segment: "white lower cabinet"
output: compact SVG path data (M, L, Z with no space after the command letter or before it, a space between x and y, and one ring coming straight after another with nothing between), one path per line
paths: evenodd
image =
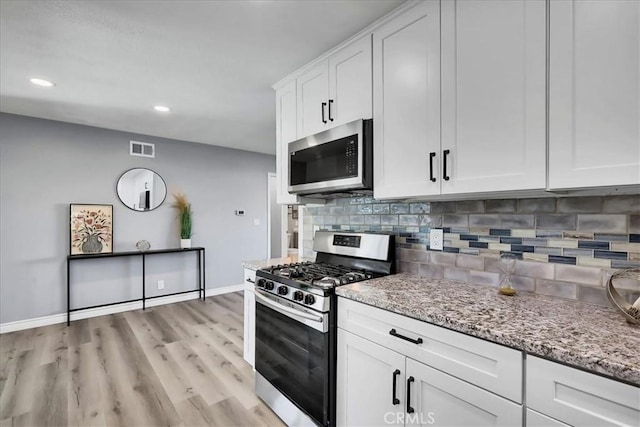
M243 358L253 367L255 367L255 300L254 287L256 275L256 271L245 268L244 273L244 341Z
M569 427L568 425L545 415L535 411L527 408L526 413L526 427Z
M433 326L389 312L340 298L338 305L337 426L431 425L436 426L517 426L523 424L523 409L522 405L479 387L473 381L474 375L463 370L443 370L441 349L437 348L439 342L454 342L471 338L461 334L439 328L449 336L430 336L429 331L420 331L419 340L414 332L418 327L412 327L403 322L403 318L429 327ZM471 371L482 352L500 372L499 366L505 364L501 346L473 338L474 342L464 342L471 349L476 343L481 350L473 349L473 354L451 351L447 356L453 367L464 362ZM513 352L508 356L520 362L519 368L512 377L499 375L500 381L521 384L522 376L521 362L522 354L518 351L506 349ZM381 331L380 336L368 333L361 326L361 320L373 326L372 319L378 319ZM411 353L406 346L431 347L433 352L423 353L413 353L419 360L406 356ZM390 333L387 325L393 325L396 320L397 324L392 330L399 335L421 342L413 343ZM498 350L499 359L485 345L490 344ZM486 367L478 364L477 369L484 372ZM387 341L383 336L390 336L392 341ZM429 365L431 359L438 368ZM366 337L356 335L362 332Z
M561 422L574 426L632 426L636 427L640 425L640 388L629 385L533 356L527 356L527 378L526 385L527 407Z

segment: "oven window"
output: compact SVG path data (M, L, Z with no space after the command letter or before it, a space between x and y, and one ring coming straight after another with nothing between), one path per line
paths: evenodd
M322 426L327 418L328 402L328 394L329 334L317 331L257 302L256 307L256 341L255 350L256 370L281 392Z
M300 150L290 154L291 163L290 170L290 185L295 185L328 181L352 177L357 177L358 171L358 134L341 139Z

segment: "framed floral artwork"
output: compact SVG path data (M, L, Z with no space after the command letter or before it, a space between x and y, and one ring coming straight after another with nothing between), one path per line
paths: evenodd
M70 255L88 254L113 253L113 205L83 204L70 204Z

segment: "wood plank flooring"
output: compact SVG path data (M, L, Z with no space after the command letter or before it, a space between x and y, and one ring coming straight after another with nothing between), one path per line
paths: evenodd
M254 372L243 358L243 293L233 293L208 298L204 301L194 300L146 309L75 321L68 327L61 324L0 335L0 427L16 426L283 426L282 421L254 395Z

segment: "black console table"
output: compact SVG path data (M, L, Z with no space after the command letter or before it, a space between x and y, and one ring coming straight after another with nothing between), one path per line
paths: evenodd
M67 256L67 325L70 325L70 316L71 312L87 309L103 307L125 303L141 301L143 310L146 308L145 300L194 292L198 292L199 299L205 300L205 247L194 247L186 249L165 249L142 251L117 252L102 254L89 254L71 255ZM97 259L119 257L131 257L136 256L141 257L142 263L142 298L130 300L85 307L71 308L70 300L71 266L72 261L87 259ZM158 254L179 253L185 252L196 252L198 256L198 288L196 289L148 297L146 295L145 279L146 257Z

